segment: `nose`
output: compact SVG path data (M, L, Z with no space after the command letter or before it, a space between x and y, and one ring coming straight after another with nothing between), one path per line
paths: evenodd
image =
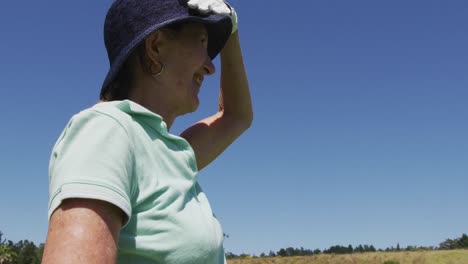
M213 63L212 62L211 58L208 55L203 66L206 75L211 75L215 73L216 69Z

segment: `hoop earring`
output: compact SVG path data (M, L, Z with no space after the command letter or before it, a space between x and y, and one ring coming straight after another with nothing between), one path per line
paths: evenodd
M150 74L154 77L160 76L163 72L164 70L164 64L160 63L162 62L157 62L161 65L161 67L160 71L156 73L154 73Z

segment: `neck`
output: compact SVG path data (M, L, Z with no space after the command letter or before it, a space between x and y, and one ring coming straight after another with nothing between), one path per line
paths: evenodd
M146 108L152 112L157 114L161 116L166 124L168 129L169 130L173 123L176 117L176 115L171 111L163 104L156 102L149 97L143 96L130 96L129 99L130 100L137 103Z
M170 107L169 102L164 96L169 93L165 93L156 87L153 87L144 89L140 87L134 87L130 91L129 100L138 103L152 112L157 114L161 116L166 124L168 129L169 130L178 114Z

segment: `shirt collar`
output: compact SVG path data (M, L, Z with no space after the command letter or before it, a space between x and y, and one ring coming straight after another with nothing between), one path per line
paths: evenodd
M124 100L116 102L115 107L128 114L134 116L138 116L142 117L147 124L161 133L166 136L169 135L167 128L167 124L164 122L162 117L139 104L135 102L128 100Z

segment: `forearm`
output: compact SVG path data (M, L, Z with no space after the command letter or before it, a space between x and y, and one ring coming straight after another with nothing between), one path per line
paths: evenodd
M250 93L248 81L241 50L238 32L234 32L231 36L221 52L221 90L219 100L219 110L226 116L236 120L240 120L249 126L253 118L253 113Z

